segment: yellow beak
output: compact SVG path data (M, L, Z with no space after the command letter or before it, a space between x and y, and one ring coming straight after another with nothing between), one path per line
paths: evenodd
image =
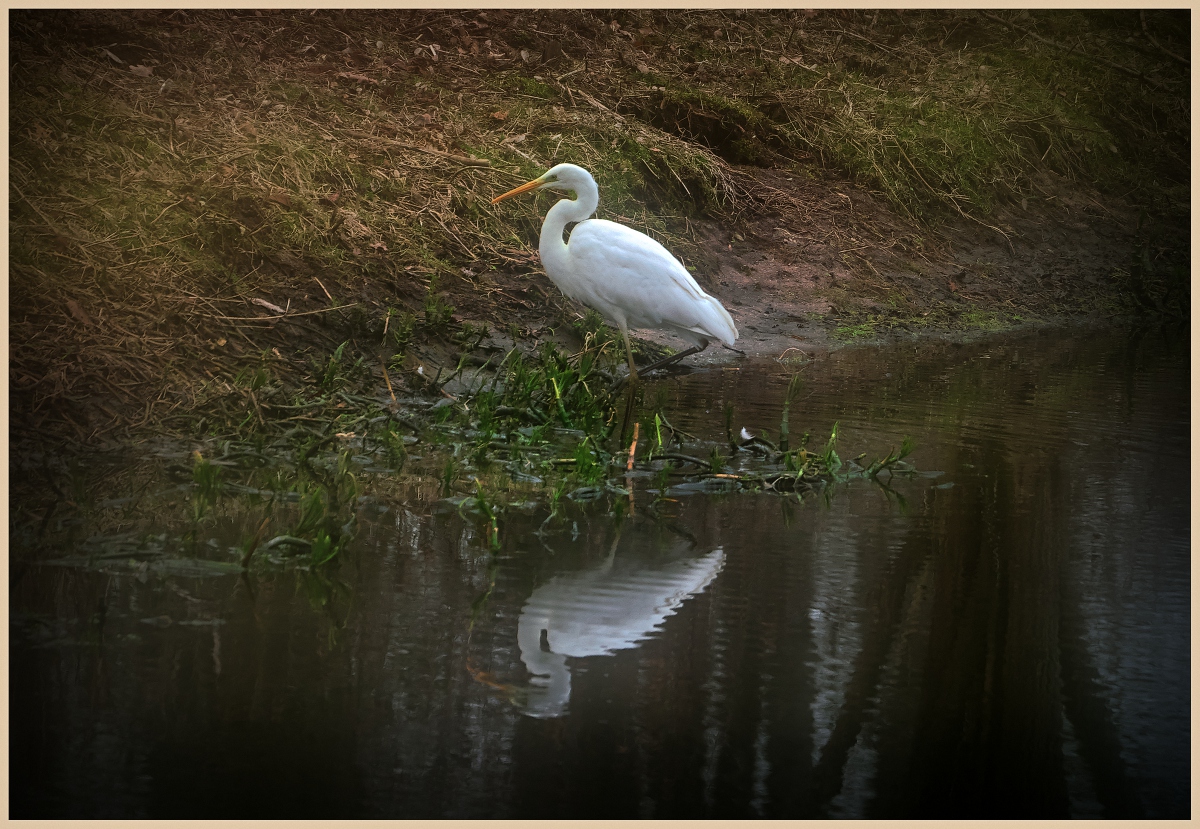
M546 177L540 177L517 187L491 200L491 204L495 204L504 199L527 192L535 189L544 183Z

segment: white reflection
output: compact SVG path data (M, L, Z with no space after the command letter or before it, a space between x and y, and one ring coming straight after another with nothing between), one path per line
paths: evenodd
M599 569L557 575L536 589L523 607L517 628L522 661L533 676L524 710L530 716L542 718L562 716L570 696L570 674L565 658L612 654L617 650L634 647L653 633L686 599L703 591L714 580L725 562L722 547L700 558L676 560L661 565L615 566L613 553Z

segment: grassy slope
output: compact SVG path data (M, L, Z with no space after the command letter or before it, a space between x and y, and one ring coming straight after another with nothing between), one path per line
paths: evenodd
M130 12L17 12L11 17L11 384L17 430L67 428L82 438L115 424L146 424L218 404L256 372L267 371L293 384L318 383L331 351L348 338L357 352L386 361L415 342L470 340L463 318L507 326L543 315L551 298L533 278L538 215L529 209L492 209L487 199L565 159L604 172L602 214L664 238L690 265L707 256L691 229L698 217L729 221L767 201L755 169L851 177L911 220L931 226L961 213L984 225L995 205L1044 198L1036 183L1044 170L1140 207L1149 218L1187 214L1190 106L1186 68L1166 53L1187 54L1187 12L1153 12L1143 21L1133 12L1021 12L1004 16L1042 41L977 12L736 12L592 11ZM1160 241L1143 252L1145 271L1186 260L1186 241ZM281 324L271 306L310 314ZM392 360L398 385L406 364Z

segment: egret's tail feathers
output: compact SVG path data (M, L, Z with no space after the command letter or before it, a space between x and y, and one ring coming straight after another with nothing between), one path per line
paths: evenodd
M709 315L711 319L711 326L708 333L729 346L733 346L739 335L732 318L728 312L718 300L710 297L710 306L713 312Z
M702 349L712 340L718 340L731 347L739 336L731 317L719 301L711 297L706 297L707 303L696 309L698 318L691 325L668 324L664 323L659 326L675 331L679 336Z

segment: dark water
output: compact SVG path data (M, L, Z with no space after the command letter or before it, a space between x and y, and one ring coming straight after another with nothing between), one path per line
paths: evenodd
M790 423L820 445L840 420L842 454L880 455L907 434L917 439L916 466L944 475L893 481L891 492L862 480L801 501L776 495L687 495L619 522L579 504L544 541L534 535L546 511L506 513L501 557L492 559L475 525L453 513L397 504L367 506L354 550L333 580L295 571L260 578L114 575L57 567L31 567L11 587L11 792L13 817L1189 817L1190 725L1189 360L1186 337L1105 331L1039 334L965 346L941 345L842 352L802 369L806 382ZM676 426L714 439L723 434L722 401L733 402L737 426L775 429L790 370L771 362L662 380L654 387Z

